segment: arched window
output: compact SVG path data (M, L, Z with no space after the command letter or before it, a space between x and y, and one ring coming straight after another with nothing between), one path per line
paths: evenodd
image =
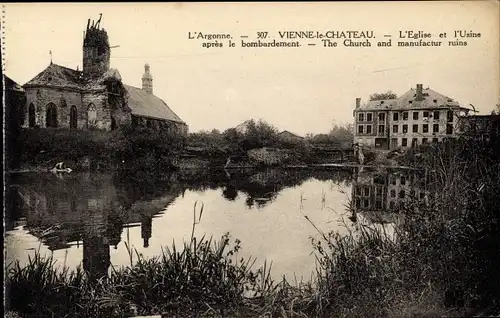
M72 129L76 129L77 127L77 109L75 105L72 105L70 109L70 128Z
M57 109L56 105L52 103L50 103L47 105L46 112L46 127L51 127L55 128L58 126Z
M29 123L29 127L34 127L36 123L35 112L35 108L33 104L31 103L30 103L28 111Z
M152 127L152 123L151 120L146 120L146 124L147 128L151 128Z
M88 118L88 119L87 123L88 127L92 127L96 125L97 123L97 111L95 105L91 103L92 104L89 104L87 112Z
M111 117L111 130L115 130L117 128L116 126L116 122L114 117Z

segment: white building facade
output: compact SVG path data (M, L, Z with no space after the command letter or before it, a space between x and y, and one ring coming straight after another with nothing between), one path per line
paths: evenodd
M422 84L417 84L416 88L411 89L396 99L372 100L361 106L361 99L357 98L354 113L355 128L354 135L354 144L383 149L389 149L406 148L422 144L442 142L447 139L456 138L459 132L458 127L459 119L468 109L461 107L458 102L429 88L424 89Z

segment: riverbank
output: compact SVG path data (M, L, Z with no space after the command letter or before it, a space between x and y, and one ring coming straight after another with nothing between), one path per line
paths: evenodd
M187 169L225 168L229 169L293 166L339 162L354 162L351 149L316 147L304 141L298 141L294 143L284 143L274 139L265 143L259 141L260 137L236 134L233 138L223 138L219 134L206 141L207 136L183 136L164 131L156 132L146 128L130 129L125 127L114 131L53 129L22 129L17 133L16 141L9 154L7 171L45 171L54 167L56 163L62 162L74 171L125 170L148 170L157 172L166 170Z

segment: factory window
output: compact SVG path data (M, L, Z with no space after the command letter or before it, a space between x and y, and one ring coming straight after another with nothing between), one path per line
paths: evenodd
M447 134L449 135L453 133L453 124L447 124L446 133Z
M449 122L453 122L453 111L448 111L447 114L447 121Z

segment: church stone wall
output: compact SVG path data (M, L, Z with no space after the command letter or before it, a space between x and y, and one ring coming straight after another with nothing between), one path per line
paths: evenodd
M35 111L36 125L41 128L46 128L46 116L48 104L52 103L57 107L57 128L70 128L70 111L72 106L76 106L77 112L77 128L80 129L94 128L107 130L111 130L111 107L107 102L107 94L104 92L83 92L85 93L54 88L30 88L26 89L27 102L26 105L26 119L23 127L29 128L29 105L32 103L35 107ZM96 113L96 121L94 125L88 126L88 109L91 104L95 105ZM115 111L119 117L121 122L127 123L127 114L121 111Z
M29 123L29 105L32 104L35 106L36 121L36 125L42 128L46 127L46 111L49 104L52 103L56 106L58 122L58 127L69 128L70 126L70 110L72 105L76 106L78 113L78 127L81 128L86 119L86 115L82 110L82 104L81 93L79 92L55 88L30 88L26 89L27 102L26 107L26 119L23 127L28 127Z
M85 92L83 94L82 101L88 117L88 109L91 104L95 105L96 111L96 118L97 120L95 124L88 126L88 128L94 128L107 130L111 130L111 111L110 107L107 102L107 94L104 92ZM85 122L85 127L87 127L87 121Z
M77 129L86 129L93 128L107 130L112 130L112 118L115 120L115 128L124 125L128 125L132 124L132 114L119 105L110 105L106 91L80 92L57 88L41 87L37 88L26 88L26 94L27 102L25 107L26 111L23 128L29 128L29 105L33 104L35 108L36 125L41 128L46 128L46 116L48 104L52 103L56 106L57 112L57 128L70 128L70 111L72 106L76 106L77 110ZM182 134L187 135L188 130L187 125L170 121L154 120L141 118L145 127L147 120L155 122L153 126L160 129L166 129L172 131L176 130ZM88 125L88 111L91 104L95 106L96 114L96 121L94 125Z

